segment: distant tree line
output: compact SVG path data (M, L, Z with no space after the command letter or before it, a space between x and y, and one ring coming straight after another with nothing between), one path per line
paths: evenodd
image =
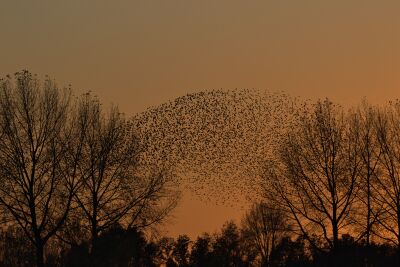
M89 240L85 240L78 244L72 246L56 239L51 239L47 245L46 254L46 266L127 266L150 267L162 266L171 267L217 267L222 266L249 267L260 266L264 267L285 266L289 267L334 266L397 266L397 248L386 243L378 243L372 242L367 248L365 241L357 242L352 236L345 234L340 237L338 243L340 248L333 257L332 253L328 250L321 250L311 246L306 237L293 234L291 227L281 213L263 203L254 204L243 218L240 227L232 221L225 223L219 232L213 233L203 233L193 241L186 235L181 235L176 238L164 237L150 240L142 231L135 228L126 228L120 225L115 225L100 233L95 244L96 248L94 252L90 251L91 244ZM2 254L0 266L30 266L35 257L32 245L23 233L14 228L9 228L0 234L0 243Z

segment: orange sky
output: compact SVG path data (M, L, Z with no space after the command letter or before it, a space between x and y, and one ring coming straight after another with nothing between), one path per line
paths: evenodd
M209 0L137 0L110 0L28 1L2 0L0 11L0 76L26 68L41 75L48 74L62 84L70 83L77 89L94 91L103 101L118 104L125 113L132 114L187 93L205 89L226 88L252 88L282 90L303 97L329 97L344 104L355 103L365 96L373 103L400 97L400 1L346 0L329 1ZM228 218L241 216L236 208L217 207L192 200L187 196L175 213L175 225L170 226L170 234L187 233L194 235L204 231L214 231ZM208 214L211 218L206 221L200 219Z

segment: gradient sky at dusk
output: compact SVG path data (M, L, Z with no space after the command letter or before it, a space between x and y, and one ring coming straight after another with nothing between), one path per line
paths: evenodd
M400 96L400 1L346 0L327 1L209 0L170 0L114 1L104 0L34 1L2 0L0 7L0 76L26 68L40 75L48 74L62 85L70 84L79 91L92 90L104 101L118 104L121 110L129 115L188 93L208 89L256 88L260 89L283 90L291 94L307 98L327 97L345 104L357 103L364 96L372 102L383 102ZM207 204L185 197L175 213L175 226L170 226L172 234L183 233L196 234L217 229L227 219L242 214L235 209ZM208 215L213 218L206 221L200 219Z

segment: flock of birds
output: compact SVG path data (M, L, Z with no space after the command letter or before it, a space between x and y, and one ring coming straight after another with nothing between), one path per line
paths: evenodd
M225 205L235 205L244 201L252 201L259 198L261 178L264 163L270 156L282 133L290 126L294 119L299 101L282 92L273 92L245 89L215 90L198 92L183 96L162 105L150 108L134 117L134 122L141 137L147 145L145 154L146 162L150 161L161 168L173 170L176 180L184 190L189 190L202 200Z

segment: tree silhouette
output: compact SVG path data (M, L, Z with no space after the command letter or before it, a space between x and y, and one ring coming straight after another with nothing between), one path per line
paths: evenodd
M354 133L350 131L343 111L328 100L316 104L312 110L305 109L298 123L282 142L278 161L271 165L266 167L266 178L270 187L266 187L266 194L273 200L275 205L289 214L300 233L316 246L310 235L320 235L332 250L339 246L340 231L349 225L351 212L356 199L356 194L358 190L357 181L360 170L360 160L358 156Z
M309 256L307 252L307 247L306 240L300 236L293 241L290 237L286 237L282 238L272 252L270 266L282 266L293 267L297 266L301 267L312 266L312 263Z
M156 266L155 262L157 250L154 247L154 243L148 243L143 233L134 229L126 229L116 224L100 234L96 243L96 248L94 254L89 254L89 243L85 242L78 246L73 247L66 255L64 259L64 264L67 266L133 266L147 267Z
M189 252L190 238L186 235L179 235L175 243L174 252L173 250L173 255L178 265L184 267L189 265L189 257L190 253Z
M238 228L234 222L230 221L225 224L222 229L220 234L216 236L215 242L213 244L213 248L211 266L219 266L223 267L234 266L243 266L242 259L242 255L240 249L240 233Z
M382 153L382 150L377 137L376 124L377 110L364 101L357 109L351 112L352 117L350 123L356 136L356 142L358 147L359 153L361 159L362 167L360 174L360 186L361 190L359 193L358 201L360 204L358 215L362 217L359 223L361 226L361 233L360 238L366 237L365 238L366 245L369 246L371 242L371 238L374 232L374 226L378 224L380 210L379 205L374 199L376 194L375 190L381 166L380 162Z
M92 250L96 247L95 243L99 234L117 223L130 227L147 226L162 220L175 205L175 198L163 206L159 205L161 201L166 199L166 185L168 181L161 172L150 175L146 175L142 170L138 169L139 142L136 137L132 123L124 118L115 106L107 115L103 111L101 105L97 99L88 94L81 101L79 106L80 132L85 136L82 149L84 155L78 164L83 183L80 190L76 192L74 199L82 212L83 218L82 227L86 226L90 232L90 238L92 242Z
M375 200L382 208L382 213L379 219L379 223L382 229L377 234L384 239L395 244L400 249L400 176L399 172L400 162L399 154L400 150L399 127L400 123L400 103L396 101L380 111L377 117L377 137L382 153L380 159L382 172L377 181L375 193Z
M174 254L173 256L175 241L173 238L164 237L159 240L158 245L158 256L160 263L160 264L164 264L167 266L176 266L176 262L174 260Z
M290 229L287 224L285 216L283 212L272 207L265 203L262 202L254 204L248 213L244 217L242 221L242 234L246 240L251 243L252 246L257 248L258 253L261 257L261 262L263 266L270 266L271 259L271 255L275 248L282 238L288 235Z
M61 227L69 213L73 197L79 185L79 180L76 174L76 163L81 155L79 148L80 136L76 136L73 127L73 118L69 116L72 112L70 102L69 90L60 90L52 80L47 79L41 84L37 77L26 71L15 73L15 79L8 78L0 80L0 178L0 203L5 210L7 218L17 223L35 248L37 266L44 266L43 250L46 243Z
M210 266L209 261L210 263L211 251L211 245L212 241L210 236L206 233L201 236L200 235L194 243L191 252L190 258L190 262L191 266L196 267L206 266Z

